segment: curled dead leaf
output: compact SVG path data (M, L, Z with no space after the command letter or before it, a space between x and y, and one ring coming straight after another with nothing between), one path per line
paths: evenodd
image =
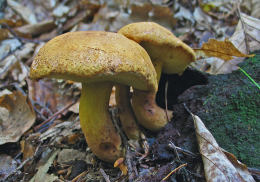
M199 117L191 113L193 118L196 131L197 141L198 139L199 148L202 158L204 165L205 177L208 182L226 181L243 182L253 182L255 181L249 172L246 166L237 160L235 156L232 154L224 152L222 148L220 148L217 142L209 131Z
M0 97L0 145L3 144L10 142L17 142L24 133L25 132L34 124L36 117L33 109L29 100L21 92L15 91L13 93L5 94Z

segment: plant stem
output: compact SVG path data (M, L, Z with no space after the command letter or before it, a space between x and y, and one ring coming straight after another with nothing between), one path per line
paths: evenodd
M259 85L247 72L240 67L239 66L240 71L247 76L252 83L260 90L260 86Z

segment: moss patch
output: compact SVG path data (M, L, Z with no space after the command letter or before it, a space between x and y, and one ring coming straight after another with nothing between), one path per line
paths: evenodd
M260 90L239 70L231 74L214 76L209 76L209 91L203 103L203 111L199 111L198 114L212 133L221 147L237 156L239 160L251 167L260 167L260 123ZM239 66L243 69L259 84L260 80L260 53L254 57L246 60Z

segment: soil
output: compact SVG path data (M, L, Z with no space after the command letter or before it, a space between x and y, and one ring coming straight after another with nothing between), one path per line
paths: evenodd
M158 96L158 104L164 106L164 85L167 79L169 83L168 90L168 108L174 110L174 116L173 121L156 137L156 143L166 143L170 141L177 141L177 145L186 149L196 152L197 148L195 138L193 123L190 116L185 110L183 104L185 103L192 113L198 115L212 133L218 143L221 147L237 156L240 161L251 167L260 168L260 160L259 156L260 152L260 121L260 114L259 110L260 102L260 97L259 90L239 69L231 74L221 75L210 75L204 74L191 70L187 70L182 76L174 75L164 75ZM252 58L248 59L239 66L248 73L258 84L260 80L260 58L259 54ZM161 147L154 146L154 151L160 159L164 159L166 153L159 151ZM172 125L182 135L176 138L176 130L173 134L168 132L167 128L171 128ZM187 146L184 142L188 142Z

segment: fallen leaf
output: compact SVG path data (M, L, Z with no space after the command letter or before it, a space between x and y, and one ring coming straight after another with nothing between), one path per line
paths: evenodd
M194 49L194 50L196 54L196 58L199 59L212 57L216 57L221 59L225 61L227 61L231 60L235 57L252 57L255 55L247 55L241 52L234 46L232 42L227 39L226 39L223 41L219 41L215 39L209 39L209 41L203 44L201 48L197 49Z
M22 17L26 22L30 24L34 24L38 22L37 21L36 18L34 14L31 10L17 2L18 1L11 0L7 0L8 5Z
M27 97L22 94L22 93L18 91L14 91L13 93L2 95L0 98L0 145L10 142L17 142L24 133L34 124L36 116L30 102L28 101Z
M241 5L241 10L242 8L248 10L246 11L250 12L250 16L257 18L260 18L260 10L259 12L260 6L260 1L258 0L242 0Z
M243 182L253 182L255 181L248 171L247 167L239 161L231 154L227 157L216 141L212 135L198 116L191 114L193 118L196 131L197 140L199 145L199 149L201 154L204 165L205 177L208 182L226 181ZM232 155L232 157L229 156Z
M80 160L84 160L82 161L86 160L86 153L84 152L78 151L80 150L70 149L64 149L60 151L58 155L57 162L60 164L65 164L71 161Z
M17 50L11 55L7 57L1 62L0 63L0 79L4 79L9 73L12 75L12 79L15 80L23 81L28 74L28 69L22 61L24 59L29 59L31 56L35 46L35 44L31 43L26 43L19 51L19 49Z
M208 42L203 44L201 48L197 49L194 49L196 56L197 61L191 64L193 67L201 71L206 72L210 74L226 74L238 69L240 67L236 66L243 61L243 58L247 57L251 57L255 56L253 54L249 55L245 54L241 52L234 46L232 42L227 39L223 41L219 41L214 39L210 39Z
M246 54L248 51L251 52L258 50L260 50L260 29L259 24L260 26L260 20L256 18L249 16L243 13L241 13L241 19L238 23L236 29L234 33L231 37L230 40L239 51ZM243 26L242 24L243 21Z
M47 21L38 22L40 23L30 24L18 27L14 29L19 35L27 35L34 36L39 35L43 33L45 33L49 31L50 31L56 27L56 26L53 20L45 20Z
M1 181L5 181L5 178L10 174L16 170L18 164L17 163L11 156L5 154L1 154L0 157L0 179Z
M35 182L44 181L53 182L57 180L58 180L58 176L56 176L53 174L49 174L47 173L52 164L56 157L59 151L57 150L53 152L52 152L50 156L45 160L47 160L44 164L39 167L37 172L34 176L30 181L31 182Z
M21 151L23 154L23 161L30 157L32 157L34 155L36 148L31 141L27 139L28 140L22 140L20 143Z
M40 108L41 109L45 110L46 117L50 117L48 110L50 110L54 113L61 109L66 105L73 102L79 93L80 92L77 92L78 88L72 87L74 86L69 87L65 84L67 83L60 80L50 79L42 79L38 81L27 79L27 81L29 88L29 98L35 102Z

